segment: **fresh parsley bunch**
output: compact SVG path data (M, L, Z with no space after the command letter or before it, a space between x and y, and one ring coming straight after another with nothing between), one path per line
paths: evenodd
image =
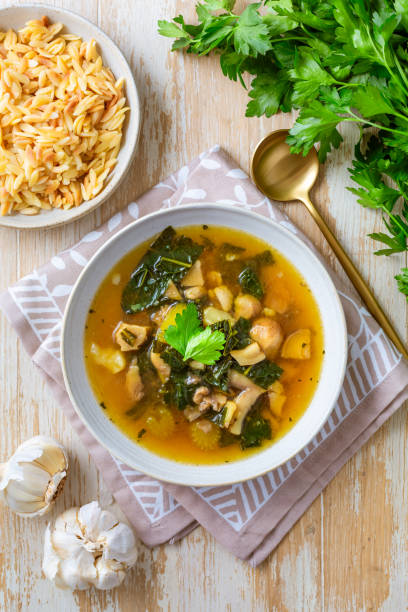
M188 25L180 14L171 22L159 21L159 33L176 39L171 49L184 49L189 53L205 55L212 51L219 53L222 72L228 77L245 85L243 73L253 74L246 116L271 116L280 111L301 110L298 118L290 132L289 143L293 152L306 154L315 143L320 143L319 158L323 163L332 148L338 148L343 139L337 128L342 121L358 124L361 134L350 173L357 186L351 189L362 206L381 210L386 231L370 235L385 246L375 253L385 255L407 251L408 221L408 0L268 0L252 3L239 15L233 12L235 0L204 0L196 5L198 25ZM408 269L404 267L396 278L399 290L408 297Z

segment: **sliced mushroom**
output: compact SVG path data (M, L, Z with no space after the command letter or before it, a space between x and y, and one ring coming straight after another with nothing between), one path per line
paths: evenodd
M249 294L240 294L235 298L234 303L234 314L237 319L241 317L248 319L250 319L256 316L261 312L262 308L261 304L259 300L253 296Z
M278 420L281 416L283 407L285 403L287 398L284 392L284 388L281 382L276 381L268 388L269 408L274 417L275 416Z
M283 333L280 324L276 321L267 317L262 317L254 320L253 324L250 331L250 337L259 344L266 355L268 359L273 359L277 354L283 340Z
M115 340L120 347L122 351L130 351L139 349L142 344L146 341L150 333L150 328L146 326L132 325L121 322L116 329L114 333Z
M222 310L228 312L231 310L233 301L233 295L229 288L225 285L221 285L213 289L214 294L221 306Z
M311 356L311 333L309 329L299 329L291 334L286 338L281 351L282 357L286 359L309 359Z
M201 260L195 260L197 261L193 264L184 277L181 282L181 285L184 287L204 286L204 279L201 267Z
M182 300L182 297L177 287L173 281L170 281L168 285L165 293L164 296L170 299L177 300Z
M211 393L209 388L203 385L196 389L193 398L193 402L198 406L198 410L202 413L206 411L211 408L218 413L227 401L227 396L222 393L216 392Z
M235 435L240 435L242 431L243 424L246 417L252 407L260 395L264 393L264 389L258 388L250 387L241 391L238 396L234 398L234 401L237 409L236 412L236 420L230 428L231 433Z
M206 295L206 290L204 286L196 286L194 287L190 287L184 290L184 296L189 300L197 300Z
M242 366L253 365L265 359L265 354L261 350L259 345L257 342L253 342L242 349L236 350L232 350L230 353L233 358Z
M152 351L150 353L150 359L158 374L161 382L166 382L170 376L171 370L170 366L163 360L159 353L156 353Z
M229 384L233 387L242 390L233 400L236 406L236 411L234 415L235 421L230 429L231 433L238 435L241 433L244 420L254 403L265 391L265 390L256 384L243 374L235 370L231 369L228 375Z
M143 387L143 383L140 374L139 368L136 356L131 362L128 369L125 382L126 388L133 401L137 402L141 400L144 394Z
M243 390L247 388L254 388L262 392L266 391L254 383L253 381L243 374L237 371L238 370L231 369L228 374L228 382L231 387Z

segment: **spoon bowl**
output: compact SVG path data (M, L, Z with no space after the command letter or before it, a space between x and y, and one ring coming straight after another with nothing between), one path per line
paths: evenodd
M314 146L306 156L291 153L290 148L286 141L288 130L281 129L273 132L260 141L256 147L251 160L251 175L254 182L261 191L273 199L285 202L301 199L300 194L305 196L313 186L317 178L319 170L319 162Z

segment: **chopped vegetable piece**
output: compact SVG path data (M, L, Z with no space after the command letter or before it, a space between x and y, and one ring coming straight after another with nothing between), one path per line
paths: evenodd
M208 284L212 287L216 287L217 286L222 285L223 281L221 273L218 271L213 271L215 270L208 272L207 276L207 280Z
M235 322L234 317L228 313L222 310L216 308L212 306L207 306L209 307L204 308L204 312L203 314L204 320L204 324L208 326L221 321L228 320Z
M290 334L285 340L281 352L282 357L286 359L309 359L311 356L311 333L309 329L300 329Z
M92 357L97 364L104 367L110 371L114 374L121 372L126 366L126 360L121 351L116 349L110 348L103 348L96 344L97 343L92 343L90 350Z
M190 427L190 431L193 442L202 450L205 451L213 450L218 444L221 435L220 428L216 425L205 419L199 421L195 421Z
M170 410L161 406L154 409L149 415L146 419L145 426L148 431L155 436L159 438L166 438L170 436L173 432L175 428L175 424L173 415Z
M171 280L168 285L166 291L164 295L164 297L174 300L179 300L183 299L177 287L173 281Z
M219 286L214 288L213 292L221 307L223 311L227 312L231 310L233 302L233 295L231 291L228 287L224 285Z
M115 332L115 339L122 351L127 351L138 350L143 343L147 340L150 332L150 328L146 326L134 325L121 322Z
M268 317L261 317L254 320L250 332L251 338L258 343L268 359L272 359L276 357L283 340L283 334L281 326L278 322Z
M204 279L201 266L201 261L197 260L185 275L181 282L181 287L187 287L204 286Z
M190 287L184 290L184 297L189 300L198 300L202 298L207 294L206 290L204 286L197 286L193 287Z
M269 408L271 412L276 418L281 418L282 410L287 398L285 394L283 385L279 381L275 381L268 389Z
M262 307L260 301L255 297L251 295L247 294L241 294L236 297L234 301L234 313L236 318L242 317L246 319L251 319L261 313Z

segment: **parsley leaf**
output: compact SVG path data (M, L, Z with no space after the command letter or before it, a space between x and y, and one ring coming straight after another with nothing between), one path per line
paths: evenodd
M225 341L225 337L223 333L219 331L212 331L209 326L199 333L190 337L185 350L184 359L194 359L205 364L212 364L220 358Z
M165 332L165 340L182 355L184 360L193 359L205 364L214 364L220 357L225 341L225 335L219 331L214 331L209 327L202 329L196 305L193 303L189 303L184 310L176 315L175 324L168 327Z
M201 328L201 323L198 315L198 311L194 303L189 303L184 310L176 315L175 324L168 327L165 332L165 340L184 357L189 339L196 334L200 332Z
M272 47L268 37L268 26L263 21L257 10L262 3L255 3L247 6L239 18L234 33L234 45L237 52L242 54L256 57L259 54L263 55Z

